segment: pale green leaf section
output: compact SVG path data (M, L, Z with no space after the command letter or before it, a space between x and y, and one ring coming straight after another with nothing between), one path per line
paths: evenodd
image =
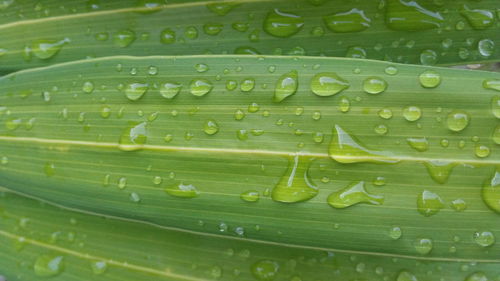
M161 229L153 226L68 211L10 193L0 193L0 275L11 281L36 281L48 278L40 276L40 266L35 272L35 265L44 258L62 258L62 262L52 267L52 275L49 280L59 281L102 280L177 280L181 281L230 280L352 280L395 280L400 276L412 276L426 281L431 271L433 279L446 278L452 280L462 280L473 274L481 274L493 279L499 276L498 263L482 262L475 264L451 260L439 260L428 262L412 259L327 251L319 249L305 249L239 239ZM256 269L264 273L276 273L269 279L263 279Z
M498 91L483 88L484 81L499 81L498 73L402 65L351 59L229 56L193 56L189 57L114 57L69 63L45 68L22 71L0 79L2 114L0 136L0 184L6 188L68 207L197 232L323 249L418 259L427 259L496 262L500 260L500 244L475 241L474 233L489 232L500 239L499 214L493 211L497 206L487 206L482 199L482 184L490 184L500 160L498 149ZM319 96L313 93L310 81L318 75L331 82L332 72L343 79L343 90L335 95ZM281 102L273 102L275 84L292 92ZM414 246L421 239L432 239L432 249ZM166 93L172 94L172 85L179 85L180 91L171 99L165 98ZM295 83L282 78L293 71L297 74ZM396 240L389 233L396 226L402 230ZM419 78L424 72L432 78L422 85ZM327 83L327 93L339 92L336 87ZM385 80L386 90L373 95L380 90ZM367 82L379 83L365 89ZM417 202L424 202L417 211Z
M170 1L166 4L161 1L83 1L79 0L42 2L32 0L14 2L0 11L2 18L0 25L0 67L4 72L93 57L103 57L113 55L133 55L138 56L161 55L232 54L302 55L366 58L416 64L463 64L477 62L497 61L500 55L498 34L500 26L497 20L497 0L487 0L472 2L466 0L437 2L396 0L380 1L256 0L226 1Z

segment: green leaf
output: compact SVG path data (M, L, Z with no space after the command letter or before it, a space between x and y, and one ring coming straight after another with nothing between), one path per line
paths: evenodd
M291 247L277 243L263 243L244 239L215 236L201 233L189 233L168 229L161 229L148 225L68 211L9 193L0 193L0 273L10 281L36 281L45 279L70 281L87 280L175 280L190 281L215 280L290 280L294 281L309 280L427 280L430 271L434 280L440 277L452 280L463 280L471 276L484 276L490 280L498 277L498 262L480 262L473 264L452 259L435 259L430 262L424 260L384 255L380 253L334 252L321 249ZM483 279L466 279L471 280L487 280Z
M2 126L0 132L1 182L6 188L68 207L199 232L304 246L415 257L497 261L500 244L490 241L491 235L500 237L497 172L499 161L498 85L500 74L494 73L403 65L352 59L230 56L193 56L189 57L114 57L76 62L40 69L22 71L0 79ZM165 91L172 91L173 84L178 94L165 98ZM275 103L276 92L285 99Z
M159 1L75 1L52 1L42 4L32 0L25 3L14 3L0 12L6 16L0 26L0 70L9 71L93 57L102 57L114 55L165 55L230 54L304 55L366 58L406 63L439 64L444 65L477 62L498 61L500 55L498 34L500 27L496 21L497 0L485 0L473 3L465 0L440 2L395 0L354 3L350 1L327 1L285 0L211 1L207 2L178 0L164 4Z

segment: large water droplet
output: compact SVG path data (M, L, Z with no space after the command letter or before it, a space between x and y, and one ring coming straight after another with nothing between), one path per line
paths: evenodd
M279 271L280 266L277 262L270 260L260 260L252 265L251 267L251 271L254 277L258 279L259 280L266 281L270 281L274 280Z
M317 73L311 80L311 91L319 96L331 96L341 92L346 89L350 86L348 81L339 76L335 73L331 72L326 72L322 73Z
M276 102L280 102L286 98L292 95L297 91L298 85L298 75L297 71L293 70L283 75L277 80L275 87L274 96L274 101Z
M371 20L364 14L364 11L355 8L349 11L338 13L330 15L323 17L326 24L329 29L335 32L342 32L340 33L349 32L359 32L364 30L370 27Z
M165 188L165 192L170 195L177 197L184 198L192 198L196 197L200 194L199 193L195 186L191 184L178 183Z
M119 141L119 149L126 151L133 151L141 149L147 140L147 122L133 122L131 121L121 135Z
M465 5L464 5L462 11L461 9L461 14L465 17L471 26L475 29L480 30L485 29L493 25L495 20L495 16L493 12L489 10L477 9L471 9Z
M297 154L289 156L289 157L287 170L272 191L272 199L279 202L294 203L308 200L316 196L318 192L318 188L313 183L309 176L308 169L312 160L310 157Z
M428 171L432 179L438 183L442 184L446 183L450 175L453 168L457 165L456 163L451 161L437 160L432 160L424 162L424 164Z
M209 93L212 90L213 86L208 80L204 79L198 79L191 81L190 87L190 91L192 95L200 97L205 95Z
M443 202L439 195L430 191L426 190L424 190L417 198L417 209L422 215L427 216L427 217L438 213L444 206Z
M459 132L463 130L467 127L469 123L470 117L468 113L462 110L455 110L451 112L450 112L447 117L447 123L448 129L449 129L455 132Z
M131 30L126 29L118 32L113 36L113 40L115 45L119 47L123 48L128 46L134 42L136 38L135 32Z
M444 20L442 16L437 12L433 12L424 8L418 3L416 1L400 0L389 0L387 4L386 23L390 29L401 31L418 31L439 28Z
M52 57L58 53L65 44L69 42L70 41L66 39L60 40L56 40L42 39L40 40L32 41L31 50L35 56L41 59L48 59Z
M385 91L388 85L386 81L383 79L379 77L369 77L364 80L363 84L363 88L366 93L373 94L379 94Z
M482 191L482 197L486 205L493 210L499 213L500 213L500 171L496 171L492 178L487 181L483 184Z
M366 191L364 181L359 181L361 182L353 183L342 189L338 191L331 193L328 197L327 201L329 205L335 208L345 208L357 204L362 203L366 203L375 205L379 205L383 204L384 200L383 196L371 194Z
M332 136L332 141L329 147L329 154L331 158L341 163L356 163L361 162L384 163L396 163L400 160L395 159L391 159L392 154L388 152L370 150L363 145L339 126L335 125Z
M271 35L278 37L288 37L300 31L304 24L304 20L301 16L294 14L281 11L276 8L268 13L266 18L264 21L264 30Z
M125 94L128 99L132 101L135 101L139 99L146 93L150 86L146 83L139 82L136 82L132 83L128 83L125 89Z
M53 277L58 275L63 272L65 267L64 262L64 257L59 255L49 254L45 254L38 257L35 262L34 267L34 271L37 276L42 277Z

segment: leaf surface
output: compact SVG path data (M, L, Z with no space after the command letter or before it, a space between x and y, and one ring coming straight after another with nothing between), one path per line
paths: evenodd
M333 250L345 250L401 256L479 261L498 261L500 245L491 241L491 236L498 236L498 163L498 91L482 86L495 87L500 75L496 73L401 65L352 59L226 56L194 56L190 57L114 57L77 62L19 72L0 79L3 126L0 131L1 183L6 188L68 207L199 232ZM178 91L172 99L164 98Z

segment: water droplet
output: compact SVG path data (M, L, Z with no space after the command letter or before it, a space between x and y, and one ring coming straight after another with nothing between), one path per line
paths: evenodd
M260 110L260 106L256 103L251 103L248 107L248 112L253 113L258 112Z
M212 90L213 86L208 80L204 79L198 79L191 81L190 87L190 91L192 95L200 97L205 95L209 93Z
M415 275L408 271L404 270L398 274L396 281L418 281L418 279Z
M500 172L496 171L492 178L485 182L482 188L482 197L486 205L493 210L499 213L500 213Z
M318 192L318 189L312 181L309 176L308 170L312 160L314 160L309 157L298 154L290 155L288 161L288 167L286 171L272 191L272 199L279 202L292 203L306 201L316 196Z
M339 76L335 73L331 72L326 72L322 73L317 73L311 80L311 91L319 96L331 96L337 94L346 89L350 86L348 81Z
M274 99L272 99L276 102L280 102L284 100L286 98L292 95L297 91L298 85L298 75L297 71L293 70L283 75L277 80L275 87L274 95Z
M258 50L252 47L246 46L240 46L235 49L233 53L235 54L248 55L259 55L260 53Z
M313 133L313 141L318 144L322 143L324 139L324 134L321 132L317 132Z
M428 146L429 146L427 139L424 137L422 138L407 138L407 143L414 149L420 152L423 152L428 150Z
M484 158L489 156L490 154L490 148L488 146L482 145L476 145L474 151L475 151L475 155L480 158Z
M141 199L138 193L134 192L133 192L131 193L130 193L129 197L130 201L131 201L135 203L139 203L141 200Z
M420 255L425 255L431 252L433 245L432 240L427 238L417 238L414 243L414 247L417 253L422 254Z
M483 81L483 86L485 89L489 89L493 90L500 91L500 79L487 79ZM495 97L497 100L498 105L496 106L500 106L500 100L499 102L500 97L496 96L498 97Z
M379 94L385 91L388 85L386 81L381 78L377 77L369 77L364 80L363 84L363 88L366 93L373 94Z
M120 179L119 177L118 183L118 187L119 189L123 189L125 188L127 184L127 180L126 177L121 177Z
M214 13L220 16L223 16L227 14L234 8L238 5L240 4L236 2L218 2L216 3L210 3L206 5L207 8Z
M474 242L480 246L485 247L487 247L492 245L495 243L495 239L494 234L488 231L483 231L481 232L475 232L473 235Z
M323 17L326 25L329 29L335 32L339 32L343 33L348 32L359 32L364 30L370 27L371 20L364 14L364 11L355 8L348 11L334 14Z
M258 191L254 190L249 190L242 193L241 193L240 197L243 201L250 202L256 202L258 201L260 196Z
M101 107L100 114L102 118L108 118L111 114L111 109L108 105L104 105Z
M352 58L356 58L363 59L367 57L367 53L365 49L361 47L357 46L351 46L353 47L349 47L346 53L345 57Z
M240 90L243 92L249 92L253 90L255 86L255 80L250 78L246 78L248 79L244 79L240 84Z
M237 31L242 32L246 32L248 30L249 26L249 24L244 22L236 22L232 24L232 28L236 30Z
M483 39L478 42L478 50L481 55L485 57L489 57L493 55L495 50L495 42L490 39Z
M392 118L393 114L391 110L387 108L382 108L384 109L380 109L378 112L379 117L380 117L387 120Z
M198 31L196 27L192 26L187 26L189 27L186 27L184 34L186 38L191 39L196 39L198 36Z
M315 111L314 113L313 111L312 118L313 120L317 120L316 121L321 119L321 112L319 111Z
M202 73L208 71L209 69L208 65L203 63L199 63L194 66L196 71L200 73Z
M94 88L94 84L92 82L88 81L87 81L83 83L82 90L83 92L89 94L93 92Z
M349 111L350 109L350 100L348 98L344 97L342 97L339 102L339 110L343 113L345 113Z
M488 277L482 272L476 272L467 276L467 278L463 281L489 281Z
M386 179L383 177L381 176L379 176L374 179L373 184L376 186L382 186L386 184Z
M376 125L374 129L375 132L380 135L383 135L387 134L388 130L387 126L386 126L382 124L378 124L380 125Z
M12 118L8 118L5 122L5 127L9 130L16 130L22 123L22 119L18 118L16 118L10 117Z
M168 83L164 83L160 89L160 93L164 98L171 99L175 97L181 90L182 88L182 84L177 83L173 82L166 82Z
M279 271L279 265L277 262L270 260L260 260L252 265L251 267L251 271L254 277L260 280L266 281L270 281L274 280Z
M176 35L175 31L169 28L166 28L162 30L160 34L160 39L161 43L166 44L170 44L175 43L176 39Z
M219 130L219 126L215 120L211 119L210 119L206 121L204 125L204 132L209 135L212 135L216 134Z
M455 110L448 114L447 119L447 123L448 129L449 129L455 132L459 132L463 130L467 127L469 123L470 117L468 113L462 110Z
M467 207L467 206L466 202L462 199L456 199L451 202L451 207L456 211L464 211Z
M35 262L34 267L34 271L37 276L42 277L53 277L58 275L64 271L65 266L64 261L64 257L59 255L49 254L45 254L38 257Z
M55 172L55 164L50 162L47 162L44 166L44 173L49 177L54 176Z
M145 83L137 82L133 82L135 83L130 83L126 85L125 92L126 97L130 100L135 101L139 99L147 92L149 88L149 84Z
M69 42L70 41L66 39L60 40L54 40L40 39L42 40L37 40L32 42L31 49L34 55L40 59L48 59L56 55L61 49L65 44Z
M99 275L100 275L106 272L107 268L107 263L104 261L91 261L90 264L91 269L94 274Z
M438 86L441 82L441 78L440 74L433 70L427 70L419 75L419 80L422 87L427 88L434 88Z
M240 109L237 109L235 112L234 116L235 120L239 120L238 121L243 119L245 117L245 113Z
M371 194L366 191L364 180L356 183L352 183L336 192L331 193L328 197L327 201L329 205L335 208L345 208L357 204L362 203L366 203L374 205L379 205L383 204L384 200L383 196Z
M398 240L402 235L402 231L400 227L397 226L393 226L389 231L389 237L394 240Z
M288 37L293 35L300 31L304 24L304 20L301 16L294 14L285 12L275 9L268 13L264 21L264 30L269 34L278 37Z
M190 184L178 183L180 184L175 184L165 188L165 192L173 196L183 198L193 198L198 196L199 194L198 189L197 191L196 187L191 184Z
M248 131L244 129L241 129L236 131L237 138L242 141L247 140L248 138Z
M385 73L389 75L396 75L398 73L398 69L394 66L389 66L385 68Z
M205 32L207 35L214 36L218 34L222 31L223 27L223 24L215 23L208 23L203 26L204 33Z
M128 46L134 42L136 38L136 33L131 30L126 29L118 32L113 36L113 40L115 45L119 47L124 48Z
M120 137L119 142L119 148L124 151L133 151L141 149L144 144L146 143L147 139L147 122L136 122L130 121Z
M438 59L438 55L434 50L430 50L429 48L429 50L425 50L420 53L420 63L423 65L434 65L437 63Z
M442 184L446 183L450 175L452 170L457 164L453 162L449 161L439 160L433 160L429 161L423 162L428 171L432 179L438 183Z
M416 1L398 0L389 0L387 4L386 23L390 29L401 31L418 31L439 28L443 22L443 18L439 13L428 10L419 5Z
M465 5L464 5L462 11L461 9L461 13L467 20L472 27L473 28L479 30L485 29L493 25L495 20L495 16L493 12L488 10L476 9L471 9Z
M332 136L332 141L329 148L329 154L331 158L341 163L356 163L361 162L384 163L395 163L400 160L390 159L392 155L388 152L376 151L368 149L352 136L345 131L339 126L335 125Z
M426 190L424 190L417 198L417 210L423 215L427 217L431 216L438 213L444 206L443 202L439 195L430 191Z

